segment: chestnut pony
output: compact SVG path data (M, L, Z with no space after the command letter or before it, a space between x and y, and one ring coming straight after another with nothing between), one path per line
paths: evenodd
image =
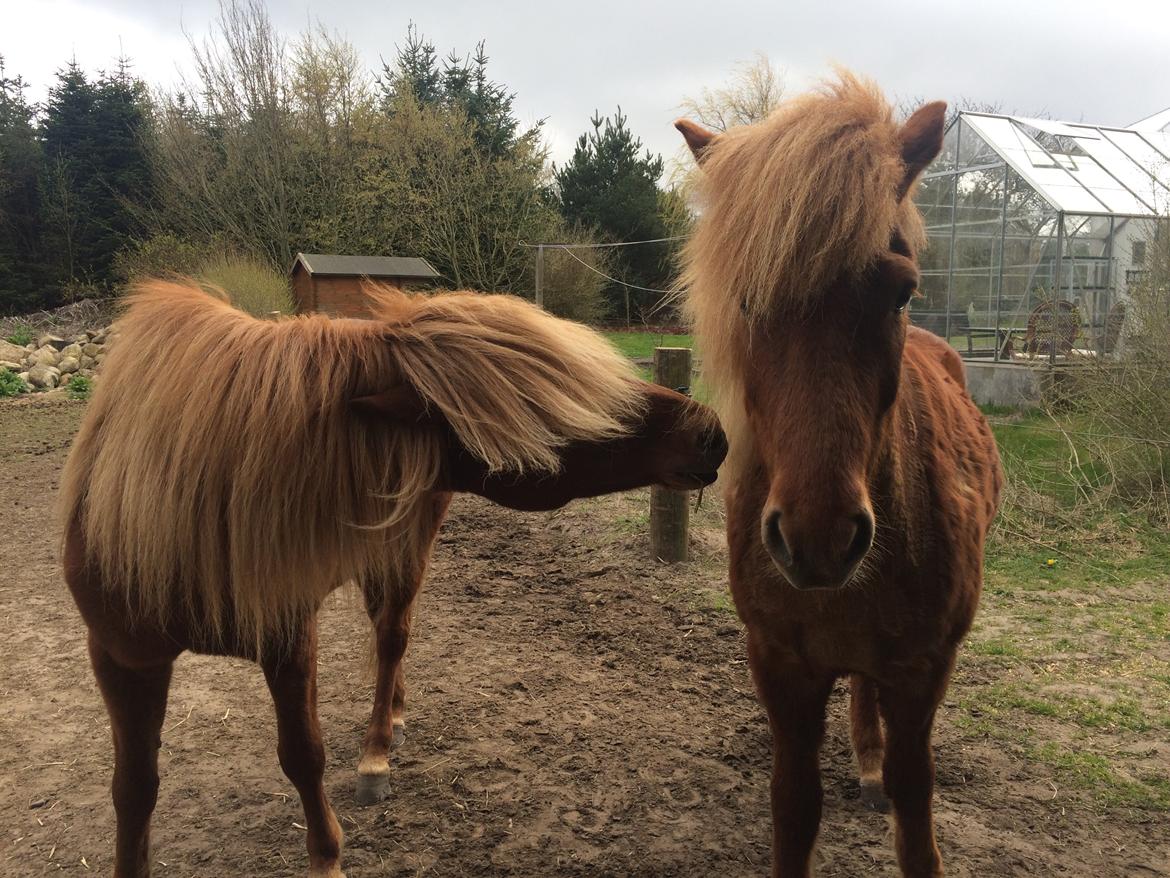
M629 364L596 334L511 297L458 293L426 297L381 290L373 321L336 320L314 315L272 322L253 319L189 283L154 281L137 287L64 471L65 577L89 631L89 655L111 719L115 753L113 797L117 820L115 877L140 878L150 873L149 826L158 787L157 754L173 661L184 650L251 658L262 666L276 707L279 763L302 797L311 875L338 878L342 833L323 789L324 753L316 710L316 612L325 595L350 580L361 583L375 628L378 665L374 710L358 767L366 801L384 794L389 781L388 755L402 710L401 662L408 636L411 607L452 492L469 491L518 509L555 509L572 499L657 483L684 489L712 482L727 448L714 414L677 393L635 380Z
M906 876L936 876L943 871L932 828L932 725L961 641L971 624L981 591L983 542L998 505L1002 477L993 436L965 389L963 363L945 341L909 325L905 310L919 280L915 254L924 239L921 218L909 195L918 176L941 149L945 104L926 104L900 126L874 85L843 72L838 82L784 104L759 124L716 135L682 119L677 124L701 165L703 213L686 251L687 304L732 448L724 471L732 594L747 629L749 664L773 731L773 876L807 876L823 807L818 757L827 700L836 677L851 674L851 727L865 801L877 808L893 801L898 861Z

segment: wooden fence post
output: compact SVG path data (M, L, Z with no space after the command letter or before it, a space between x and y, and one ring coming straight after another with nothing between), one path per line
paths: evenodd
M658 486L651 486L650 529L652 558L670 563L686 561L688 557L689 509L689 492L674 490ZM686 348L673 348L659 347L654 350L654 382L689 395L691 378L691 350Z

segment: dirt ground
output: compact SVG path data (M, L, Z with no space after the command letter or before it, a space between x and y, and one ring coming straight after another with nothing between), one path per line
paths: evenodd
M368 809L353 804L354 766L371 703L367 624L356 597L339 593L321 616L320 704L329 760L326 785L347 836L344 861L348 877L425 875L743 876L768 872L770 734L749 682L740 625L725 605L717 528L702 526L695 536L700 561L671 568L649 562L639 495L577 503L554 514L517 514L468 497L458 500L443 530L408 652L407 741L396 755L394 797ZM114 815L107 793L113 752L106 717L88 667L81 624L59 575L52 510L56 482L83 403L28 399L0 406L0 875L110 874ZM217 658L184 656L177 664L161 754L162 785L153 830L155 873L162 876L299 876L306 872L301 806L276 763L273 712L258 668ZM961 668L938 722L936 814L940 845L951 876L1166 876L1170 836L1163 813L1119 810L1106 815L1083 796L1060 788L1047 766L1019 759L990 738L959 731L960 701L994 680ZM839 692L823 754L826 795L818 874L828 876L896 875L887 820L860 807Z

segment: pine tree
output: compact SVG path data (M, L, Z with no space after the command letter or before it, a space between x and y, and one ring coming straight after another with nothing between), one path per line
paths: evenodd
M41 175L43 158L34 127L34 109L23 95L26 85L21 77L8 78L0 55L0 314L28 311L44 304L47 282L44 262L43 231L39 182Z
M41 135L45 156L45 167L42 185L47 241L57 258L56 273L58 282L74 281L82 276L87 231L91 226L86 190L92 175L92 114L95 97L93 86L74 59L57 74L57 83L50 88L41 128Z
M627 128L627 119L619 107L613 118L594 116L591 120L593 130L581 135L569 164L555 170L561 214L571 223L594 230L612 241L649 240L666 237L668 232L659 212L659 192L657 184L664 170L663 158L643 150L642 142ZM660 289L669 281L669 247L663 243L621 248L617 255L622 279L636 286ZM649 309L658 303L659 294L634 290L629 295L636 308ZM624 288L615 286L606 291L615 312L622 312L617 304L625 300Z
M444 98L442 76L434 44L418 33L417 27L412 21L408 26L407 38L404 45L396 48L396 64L392 66L384 61L382 76L379 81L382 92L383 105L388 111L394 104L396 98L407 92L423 106L433 106L442 102Z
M106 286L112 281L112 258L137 229L133 210L150 196L150 180L145 141L150 119L145 86L131 75L127 59L120 59L114 73L103 73L92 83L74 60L58 73L58 83L50 89L41 130L46 166L41 182L49 241L59 257L57 272L59 282Z
M478 43L473 55L462 58L452 51L440 64L434 44L419 34L415 25L410 24L406 43L398 49L394 67L384 62L380 80L383 108L391 113L396 101L408 93L420 106L445 109L465 115L473 127L477 146L484 156L493 157L510 154L523 142L527 148L535 141L542 126L542 121L522 132L513 107L515 95L503 85L490 79L487 69L489 61L484 40Z
M92 195L96 200L93 211L94 229L88 270L103 283L109 282L113 256L142 229L136 218L136 208L149 202L153 190L147 154L147 140L150 123L148 95L144 83L132 75L128 59L120 58L114 72L101 74L97 82L92 117L92 166L95 177Z

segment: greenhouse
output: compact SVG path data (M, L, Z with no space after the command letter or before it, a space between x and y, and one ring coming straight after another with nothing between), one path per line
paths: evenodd
M1159 233L1170 202L1170 109L1128 128L1121 128L970 112L961 113L948 128L942 153L923 178L919 198L930 241L921 258L921 294L912 307L912 321L948 339L967 358L989 362L1061 361L1117 355L1125 350L1127 289L1141 278L1149 236Z

